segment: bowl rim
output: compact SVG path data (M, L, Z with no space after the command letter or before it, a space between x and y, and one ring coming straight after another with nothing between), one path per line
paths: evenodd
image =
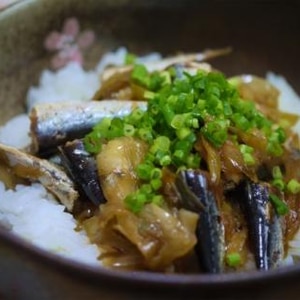
M245 286L260 285L270 281L275 282L280 282L288 280L293 277L300 277L300 264L281 267L277 269L266 271L252 271L239 273L219 274L166 274L141 271L136 272L113 270L99 266L95 266L75 260L68 259L38 247L30 242L0 226L0 244L5 243L10 247L21 252L26 256L33 259L37 263L42 264L50 268L54 268L82 278L97 280L101 277L103 283L116 281L126 288L130 289L133 283L135 285L138 283L140 287L159 289L163 287L167 289L174 289L175 284L177 288L188 287L194 289L198 289L203 288L208 289L227 288L231 289L235 285ZM15 10L27 8L38 3L37 0L18 1L1 12L0 19L7 18L11 16ZM289 1L293 4L293 0Z
M115 270L78 261L74 259L69 259L41 248L33 244L14 233L0 226L0 242L6 242L9 247L13 247L27 257L34 259L35 262L51 268L59 269L64 272L85 278L89 280L93 279L98 282L99 277L103 280L102 283L106 283L116 281L120 284L124 284L124 287L130 288L131 284L139 284L139 287L164 288L174 288L175 285L177 288L188 287L194 289L205 288L209 290L220 288L230 288L238 286L258 286L270 281L275 282L281 282L300 276L300 264L294 265L283 266L276 269L265 271L251 271L236 273L210 274L170 274L141 271L127 271Z

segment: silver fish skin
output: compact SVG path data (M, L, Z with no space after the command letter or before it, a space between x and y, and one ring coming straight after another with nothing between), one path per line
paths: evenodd
M146 110L146 102L141 101L121 100L101 100L103 101L74 102L70 102L47 104L40 104L36 106L31 110L30 115L31 126L30 133L32 140L32 152L45 156L53 151L57 146L65 143L66 141L81 138L86 134L101 120L106 117L122 117L128 115L134 108L139 107Z
M195 250L199 260L200 266L206 273L221 273L224 271L225 239L224 227L221 222L220 213L217 206L216 200L212 192L208 188L208 184L206 176L200 172L195 170L181 171L176 181L176 186L181 197L181 203L183 207L199 214L199 219L196 231L198 241Z
M268 253L269 267L272 269L279 267L283 261L285 252L284 251L284 242L283 227L284 219L274 212L271 218L270 223L270 230L268 244Z
M285 255L284 246L284 218L278 214L269 199L270 187L264 183L258 183L247 181L245 189L245 196L242 201L249 230L249 239L252 244L257 270L267 270L276 268L281 265Z
M244 208L245 214L246 219L248 224L250 242L252 243L255 260L256 267L260 270L266 270L270 269L270 266L268 256L268 249L270 234L270 213L269 196L269 192L267 186L262 184L248 181L245 187L245 195L242 200L242 204Z
M44 159L41 159L13 147L2 144L0 144L0 163L7 166L18 176L22 178L28 179L31 181L38 181L48 190L65 206L68 211L72 212L79 195L74 186L74 184L66 174L65 172L55 165Z
M94 157L85 150L84 145L82 140L75 140L66 143L66 144L58 147L61 157L61 162L64 167L67 171L69 175L80 189L79 188L79 192L84 194L85 198L86 198L96 205L102 204L106 202L100 183L98 174L96 161Z

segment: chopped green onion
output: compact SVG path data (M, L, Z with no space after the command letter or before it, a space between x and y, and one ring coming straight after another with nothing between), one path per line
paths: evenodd
M152 179L150 182L150 184L153 190L158 190L162 185L162 181L159 179Z
M153 168L151 171L150 175L151 179L160 179L162 177L162 173L161 169L157 168Z
M234 268L239 266L241 263L241 257L239 253L233 252L234 253L230 253L226 255L226 261L227 265Z
M138 165L136 169L137 175L140 179L146 180L150 180L152 171L153 171L153 166L147 163L142 163Z
M239 145L240 141L239 131L249 131L254 128L260 131L260 134L268 140L267 149L268 154L275 157L283 154L283 144L286 139L286 134L283 128L271 121L257 110L254 103L240 98L238 91L234 85L237 84L233 78L230 83L222 73L198 71L195 75L185 73L178 79L175 68L165 71L149 72L144 64L136 64L135 56L129 53L126 58L126 62L135 64L131 73L130 82L141 87L144 92L142 100L147 100L147 110L135 109L125 117L103 118L84 139L84 144L87 151L96 155L101 149L102 144L117 137L126 136L140 139L148 143L148 149L144 159L136 168L137 175L141 182L140 188L135 192L127 197L125 201L128 208L137 213L146 203L163 203L163 197L159 194L161 185L163 168L168 166L176 172L183 169L200 167L201 159L197 148L199 137L205 138L214 148L221 148L228 138L239 146L246 165L251 166L256 164L256 158L253 148L246 144ZM273 169L273 185L280 190L295 193L299 192L299 182L295 180L285 183L279 167ZM279 213L284 213L287 208L284 203L277 197L269 196Z
M279 178L275 178L272 182L272 185L277 188L281 191L283 191L284 190L286 185L285 184L283 180Z
M136 64L133 69L131 76L132 80L138 84L139 84L144 87L148 87L150 84L150 77L149 73L147 69L144 65L138 64Z
M133 136L135 132L135 127L133 125L129 124L124 124L124 136Z
M152 153L157 153L158 151L162 151L164 152L169 150L170 146L170 141L168 137L164 136L159 136L153 141L153 145L151 146L150 151Z
M125 205L129 208L128 209L135 213L138 213L146 203L147 202L147 198L146 195L142 194L137 195L135 194L129 194L124 200Z
M140 193L147 195L151 195L152 191L152 188L150 184L143 184L140 188L140 190L139 188Z
M284 130L280 127L272 132L271 132L271 133L268 139L268 144L267 149L268 153L269 153L274 156L280 156L283 154L283 150L282 145L286 138L286 136Z
M155 93L150 91L145 91L143 96L145 96L143 97L147 100L151 100L155 97Z
M195 154L191 154L187 157L186 162L186 164L188 168L196 169L199 168L200 163L201 159L199 155L198 154L194 155Z
M185 125L186 120L186 116L183 114L176 114L173 118L170 124L172 128L179 129Z
M171 84L171 74L167 71L162 71L160 74L161 77L163 81L163 85L170 84Z
M173 155L174 157L180 160L184 160L182 159L184 158L186 154L185 151L181 150L178 149L177 151L176 149Z
M278 127L275 132L276 132L277 136L277 141L282 144L283 143L285 142L286 138L286 134L283 128L282 127Z
M181 128L176 131L176 134L179 140L182 140L188 137L191 133L192 132L190 128L184 127Z
M284 203L279 197L274 194L270 194L269 197L269 198L273 205L276 211L279 215L284 215L288 213L289 212L289 208L288 208L287 204Z
M273 142L269 140L268 143L267 148L267 152L271 155L275 157L278 157L282 155L283 153L283 149L281 145L282 144L276 143L278 142Z
M137 58L136 55L135 55L131 53L126 53L125 58L125 63L124 61L125 65L127 65L134 64Z
M272 180L271 184L278 189L278 190L283 191L286 189L286 185L283 179L283 175L279 166L274 166L272 169L272 175L274 179Z
M274 179L282 179L283 177L281 170L279 166L274 166L272 170L272 175Z
M91 133L85 136L83 141L86 151L87 151L93 154L96 154L100 152L102 144L101 139L96 136L96 138L94 132L91 132Z
M144 115L144 111L142 109L138 108L134 109L130 115L130 121L134 123L140 122Z
M222 146L227 139L228 135L227 133L228 127L228 123L224 120L220 120L216 119L218 120L211 121L206 124L202 129L202 132L206 139L210 141L214 146L218 148Z
M232 115L232 119L235 125L240 129L244 131L246 131L250 129L251 128L251 124L245 116L240 113L236 113Z
M300 183L295 179L291 179L287 184L287 188L288 192L293 193L291 194L296 194L300 192Z
M244 161L247 166L250 166L255 165L255 159L253 155L249 153L244 153L243 156Z
M146 128L142 128L138 129L138 131L137 136L143 140L149 142L153 139L152 131L150 129Z
M254 148L245 144L241 144L240 147L239 147L243 157L243 159L246 165L250 166L255 164L255 159L253 155L254 149Z
M163 197L160 195L156 195L152 197L151 201L152 203L157 205L160 206L163 204Z
M170 156L168 155L164 155L166 156L161 157L159 160L160 165L162 166L166 166L171 164L172 160Z

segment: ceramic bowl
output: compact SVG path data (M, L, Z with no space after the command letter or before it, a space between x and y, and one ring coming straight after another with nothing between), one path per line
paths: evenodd
M299 15L300 7L298 1L274 1L192 0L132 0L94 0L77 1L73 0L31 0L18 3L0 13L0 123L2 124L14 115L23 111L26 92L30 85L36 84L41 71L49 62L49 57L43 47L44 37L53 29L59 30L67 17L77 17L84 28L93 28L98 36L97 44L87 59L87 67L92 66L105 51L115 49L123 44L132 52L142 54L152 51L158 51L164 54L173 54L179 51L197 51L209 48L232 47L232 54L215 60L212 64L229 75L248 73L263 76L270 70L285 76L298 92L300 91L300 72L299 64L300 42L299 34L300 26ZM37 248L6 231L0 227L0 299L109 299L116 300L149 299L163 300L192 299L250 299L263 300L299 299L300 291L300 265L282 268L268 272L254 272L239 274L215 275L168 275L140 272L120 272L91 267L60 258Z

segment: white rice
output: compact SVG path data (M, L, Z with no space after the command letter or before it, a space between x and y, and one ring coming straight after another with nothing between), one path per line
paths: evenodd
M127 49L123 47L118 48L115 52L109 52L104 55L103 56L98 64L96 68L96 73L101 74L107 66L113 65L114 66L120 66L124 65L125 58L128 53ZM138 57L137 59L137 63L145 63L149 62L158 61L162 58L161 54L156 52L154 52L147 55Z
M0 127L0 142L20 149L24 148L30 144L31 142L29 135L30 122L27 114L20 114L9 120L4 126Z
M50 194L39 183L34 183L31 187L18 185L15 190L5 190L4 184L0 182L0 224L27 240L42 248L66 257L90 264L101 264L98 260L99 250L95 245L90 244L87 237L83 231L75 231L76 222L71 214L64 212L64 207L56 202ZM99 86L99 75L108 65L123 65L127 52L126 48L119 48L117 51L105 54L94 71L85 71L79 64L71 63L57 72L46 70L41 74L39 85L29 89L27 96L27 102L28 110L37 103L46 102L55 102L68 100L77 101L89 101ZM27 115L23 114L12 119L0 129L0 142L20 148L24 147L30 143L29 136L29 121ZM280 101L280 109L293 113L297 110L300 114L300 98L283 77L269 72L266 77L273 84L278 87L281 92ZM300 230L290 245L290 250L283 264L292 264L297 255L300 259ZM157 52L147 56L139 58L139 62L157 61L162 57ZM300 121L295 128L300 133Z
M97 259L99 255L99 249L94 245L90 244L88 239L82 230L79 232L75 231L76 226L76 222L71 214L64 212L65 207L57 203L41 184L36 183L29 186L17 185L15 190L6 190L3 183L0 181L0 223L8 229L39 247L68 258L81 261L90 264L101 264Z
M73 62L56 72L48 70L43 71L41 75L39 85L36 87L31 87L28 92L27 97L27 106L29 111L36 103L48 103L64 101L86 101L91 100L94 94L100 86L100 75L106 67L111 65L118 66L123 65L125 60L126 55L128 52L125 48L121 47L114 52L105 53L94 70L86 71L77 63ZM157 53L151 53L151 54L138 58L138 62L143 63L151 61L156 61L161 59L161 55Z
M279 107L282 111L300 115L300 97L292 87L283 76L270 72L268 72L266 76L267 80L272 84L277 87L280 92L279 103ZM294 125L294 130L300 134L300 122L299 120L295 126Z
M65 67L56 72L48 70L43 71L40 78L39 87L31 87L28 92L27 99L27 106L29 111L36 103L48 103L64 101L85 101L90 100L97 89L99 85L99 81L96 71L91 71L87 72L77 63L70 63Z

